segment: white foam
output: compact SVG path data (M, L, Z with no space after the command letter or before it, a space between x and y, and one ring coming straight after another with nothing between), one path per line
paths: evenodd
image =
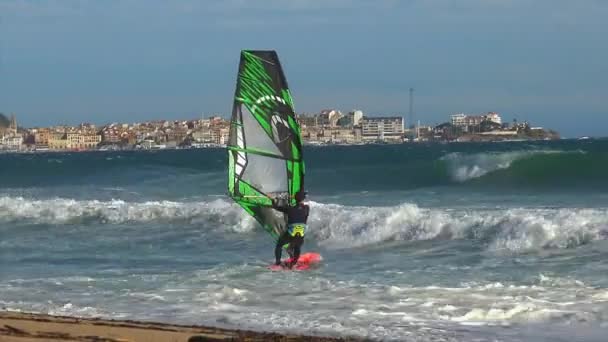
M505 309L495 308L491 308L486 310L482 309L474 309L468 312L464 316L458 317L453 317L452 320L457 321L508 321L513 319L514 317L519 316L525 313L533 312L536 308L532 305L521 304L517 304L512 307Z
M328 246L347 247L363 246L391 240L465 239L476 239L485 241L489 250L519 252L545 248L569 248L605 238L605 230L608 225L608 212L604 209L580 209L572 208L550 209L495 209L491 210L459 209L433 209L421 208L413 204L405 204L394 207L348 207L332 204L324 205L313 202L311 234Z
M608 301L608 291L603 291L599 293L593 295L593 299L595 300L604 301Z
M138 277L128 278L135 283L120 284L121 290L90 293L86 282L75 282L69 286L69 294L46 291L32 295L25 290L41 288L41 279L22 282L24 302L0 302L1 306L11 309L68 315L115 317L200 324L221 322L254 329L329 334L350 334L377 339L407 340L407 335L417 340L424 340L425 332L435 331L438 336L447 337L443 331L454 331L453 325L481 326L486 325L509 325L517 323L586 322L604 322L606 315L605 306L597 305L597 301L605 296L605 290L580 285L575 279L551 277L551 285L544 287L529 285L490 282L464 285L460 287L430 286L420 287L385 285L371 282L339 281L308 274L295 273L288 277L276 277L267 272L256 273L249 277L238 277L244 268L238 266L225 266L167 278L159 276L147 279L144 291ZM113 284L111 279L95 278L94 283L101 289ZM547 282L547 276L538 276L538 282ZM70 301L60 301L68 296ZM294 296L296 288L301 292Z
M414 204L405 203L397 206L381 207L346 206L312 202L309 235L325 246L346 248L362 246L397 240L466 239L482 240L491 251L521 252L545 248L568 248L607 238L608 212L605 208L584 209L572 208L548 209L539 208L485 209L458 209L422 208ZM17 221L38 224L113 224L159 222L178 222L183 224L208 225L214 229L249 232L257 228L256 221L237 205L226 199L217 199L212 201L184 202L165 201L127 202L122 200L102 201L81 201L60 198L44 200L33 200L20 197L0 197L0 221Z
M223 199L206 202L185 202L163 201L129 202L118 200L105 201L89 200L80 201L72 199L59 198L43 200L33 200L20 197L5 197L0 197L0 221L21 221L25 220L37 224L79 224L91 222L106 224L161 222L171 221L198 224L205 222L217 223L238 231L248 231L254 228L254 220L241 209Z

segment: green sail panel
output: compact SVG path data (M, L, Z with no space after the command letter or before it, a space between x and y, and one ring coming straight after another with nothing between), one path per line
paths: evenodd
M304 189L304 169L300 128L296 120L292 97L276 51L243 50L241 53L232 113L228 146L228 193L234 201L243 207L245 211L254 217L275 240L286 228L286 216L272 208L271 197L282 199L293 204L295 194Z

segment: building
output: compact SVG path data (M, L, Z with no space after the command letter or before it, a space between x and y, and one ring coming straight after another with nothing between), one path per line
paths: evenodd
M351 120L350 120L353 126L359 126L360 122L363 117L364 116L362 111L358 110L356 110L351 112L347 115L349 116Z
M344 116L340 111L331 109L332 110L326 109L328 110L324 110L318 115L317 124L318 125L325 127L336 127L339 119L340 120Z
M205 129L201 129L193 131L191 135L194 142L199 143L210 143L211 141L211 130L207 128Z
M193 142L197 144L213 144L224 145L228 143L229 137L229 127L222 127L218 126L218 127L209 128L205 128L192 132L191 135Z
M132 127L125 124L117 125L119 124L110 124L110 125L103 127L101 131L102 141L105 143L116 144L128 141L136 141L137 134Z
M14 134L16 135L5 135L1 137L0 138L0 149L3 150L10 150L12 151L21 150L21 149L23 142L23 137L20 135Z
M166 140L171 142L175 142L178 144L182 143L186 138L189 134L190 132L182 127L181 127L176 128L167 130L166 135Z
M97 147L101 141L102 138L101 135L93 133L78 133L78 139L75 143L75 145L70 146L71 148L82 149L93 149Z
M102 137L98 134L88 132L84 133L77 131L70 131L72 132L62 133L54 132L48 134L47 147L52 150L84 150L96 148L101 141ZM38 142L35 146L43 148L45 147L43 144L38 145Z
M226 127L222 127L220 128L216 128L211 131L211 134L212 142L216 144L223 145L227 144L229 137L229 129Z
M48 144L48 148L52 150L66 150L68 147L68 142L67 137L65 133L58 133L54 132L49 135Z
M502 125L502 120L499 114L494 112L488 112L485 116L484 114L485 120L486 120Z
M461 127L466 125L465 122L467 116L463 113L461 113L457 114L451 115L451 124L454 126Z
M404 131L404 121L402 117L364 117L361 119L362 139L365 141L403 141Z
M39 128L35 130L34 135L34 141L36 148L48 148L49 140L51 133L50 129L46 128Z
M334 128L330 129L324 130L323 135L325 141L333 143L344 144L356 143L361 141L361 135L356 133L360 130L345 128Z
M317 115L312 115L300 114L302 115L297 115L297 120L299 124L302 128L314 128L318 126L318 119Z
M480 125L484 121L488 121L496 123L500 125L502 124L502 120L499 114L494 112L489 112L484 115L467 115L462 113L451 115L451 122L453 126L461 127L474 126Z
M323 131L322 129L315 126L311 126L313 127L303 127L301 132L302 140L305 142L318 142L320 137L323 137Z
M472 126L476 126L480 125L483 121L484 120L483 116L467 116L465 120L465 126L469 127Z
M82 138L81 134L76 132L69 132L71 133L66 133L67 146L65 146L69 149L79 149L80 142Z
M14 114L12 114L10 119L9 126L5 128L0 127L0 149L5 150L21 150L23 143L23 136L18 133L18 128L16 118Z
M350 128L359 127L360 123L361 120L363 116L363 112L358 110L356 111L349 112L346 116L343 116L337 120L336 125L337 126L343 128Z
M199 119L197 123L196 128L209 128L211 124L211 120L209 119L205 119L201 118L203 119Z

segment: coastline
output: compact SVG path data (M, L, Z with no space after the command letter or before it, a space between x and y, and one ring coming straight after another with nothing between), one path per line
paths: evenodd
M303 145L309 148L341 146L355 146L378 145L405 145L428 144L455 144L478 143L500 143L523 142L555 141L566 140L583 140L580 138L562 138L556 139L534 138L514 138L496 139L478 138L474 139L464 138L465 139L443 140L425 140L413 142L412 141L394 142L379 142L345 143L334 142L322 143L304 141ZM226 145L209 145L211 146L197 147L190 146L182 147L150 148L137 148L131 147L104 149L99 148L87 149L41 149L43 150L29 149L14 150L6 149L0 149L0 154L34 154L57 153L72 153L95 152L148 151L186 150L226 149ZM596 140L605 138L586 138Z
M115 320L95 318L86 318L62 316L56 316L44 314L6 311L0 311L0 340L8 342L70 341L99 341L110 342L143 341L150 342L173 341L195 342L204 341L309 341L313 342L328 341L334 342L351 341L369 341L365 339L350 337L330 337L310 335L287 334L271 332L221 328L205 326L179 325L154 322L147 322L128 320Z

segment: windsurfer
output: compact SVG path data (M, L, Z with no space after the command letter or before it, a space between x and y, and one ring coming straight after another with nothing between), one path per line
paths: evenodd
M287 229L279 238L275 247L275 251L276 265L280 265L281 261L282 249L284 245L289 244L288 251L290 255L290 262L286 266L291 269L297 262L299 258L307 225L307 221L309 213L309 206L303 202L306 197L306 191L301 191L295 194L295 198L296 202L295 206L285 205L280 205L276 199L273 199L273 208L287 215Z

